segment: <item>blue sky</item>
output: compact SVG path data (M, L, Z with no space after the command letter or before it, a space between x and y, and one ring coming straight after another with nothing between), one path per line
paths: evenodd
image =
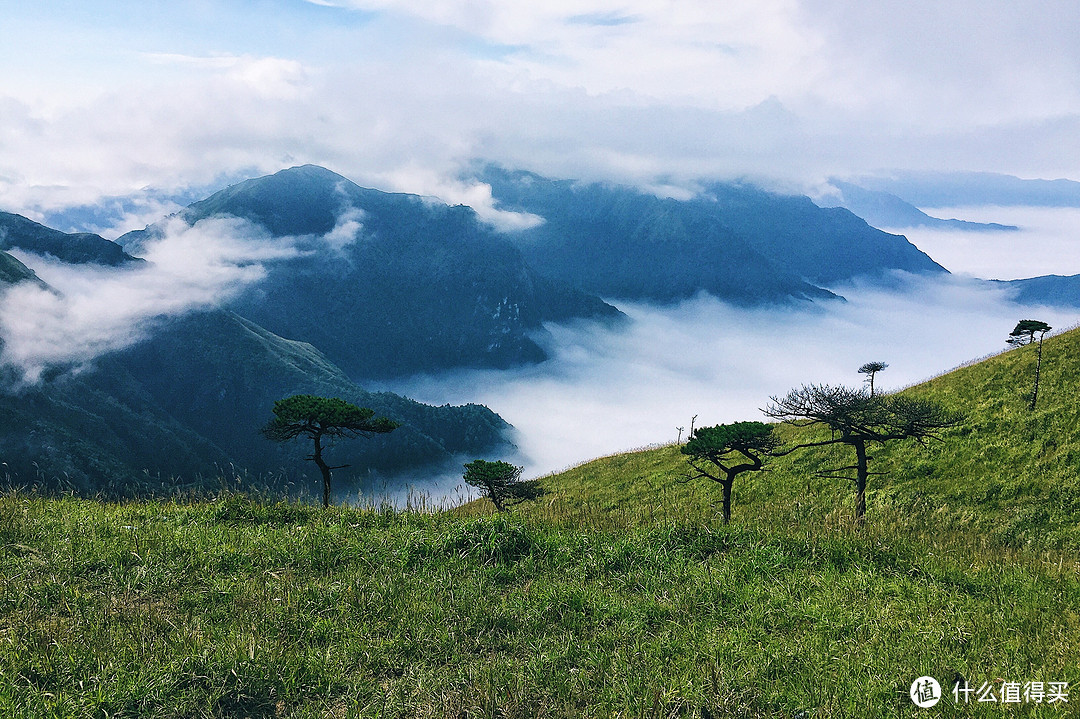
M903 169L996 171L1031 177L1080 179L1080 8L1074 0L943 0L933 3L851 0L554 0L540 4L503 0L255 0L228 2L0 2L0 208L28 213L153 188L165 190L207 185L305 162L322 164L371 186L430 194L482 206L489 201L483 188L458 180L461 168L478 158L555 175L688 188L701 177L751 176L813 193L830 176Z

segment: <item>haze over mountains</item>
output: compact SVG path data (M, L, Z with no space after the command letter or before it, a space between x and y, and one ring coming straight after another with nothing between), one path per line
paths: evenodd
M917 172L910 171L861 176L849 181L867 190L890 193L916 206L926 208L958 207L972 205L1071 207L1080 207L1080 182L1066 179L1028 179L998 173L982 172Z
M901 228L924 227L970 231L1018 231L1018 226L996 223L981 223L955 219L945 219L934 217L924 212L914 205L889 192L869 190L853 183L832 179L829 184L840 192L835 202L877 227Z
M841 301L834 289L849 282L889 285L897 272L930 277L945 277L948 271L901 236L879 231L844 208L820 208L807 198L781 195L743 184L707 183L695 197L676 199L622 186L561 180L486 165L477 172L502 212L519 213L521 230L499 231L466 206L450 206L433 198L368 190L327 169L308 165L235 184L114 243L92 234L58 232L16 215L0 212L0 246L18 254L0 253L0 281L5 285L0 326L12 343L29 339L12 333L16 313L33 322L18 298L36 297L53 312L94 278L119 283L191 261L184 282L208 282L198 301L174 302L168 285L149 295L136 333L94 340L98 352L45 362L38 381L19 382L17 345L4 346L5 383L18 387L1 392L0 458L15 477L91 492L159 491L174 482L207 482L228 465L258 474L285 468L293 477L304 470L303 447L275 447L257 435L275 400L298 391L342 397L404 423L391 435L342 445L339 459L354 466L352 481L362 481L370 468L384 478L477 456L509 456L514 449L506 422L488 408L475 405L432 407L389 393L363 390L369 382L469 368L499 370L544 362L563 334L549 332L550 323L596 323L606 335L628 324L619 302L679 303L703 293L744 308L804 306ZM1054 283L1027 283L1025 297L1073 296ZM45 287L27 264L54 278L55 287ZM202 252L215 256L216 264L194 261Z

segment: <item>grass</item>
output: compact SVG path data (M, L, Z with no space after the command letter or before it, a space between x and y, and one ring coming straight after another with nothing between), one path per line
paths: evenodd
M853 531L792 532L659 521L614 532L515 516L464 516L274 504L237 497L193 505L162 503L105 504L69 498L49 500L8 495L0 503L4 521L3 580L0 590L0 715L13 717L686 716L917 716L906 690L916 676L1075 681L1080 587L1075 568L1040 558L982 563L946 551L928 553L922 542L891 541ZM1060 708L1031 706L1031 716L1064 716Z
M966 416L965 422L924 447L905 441L871 449L871 470L885 475L871 477L868 494L869 531L889 531L934 542L953 542L978 549L1058 551L1074 557L1080 548L1080 344L1080 330L1046 340L1039 404L1035 412L1026 409L1034 366L1034 346L1011 351L906 390L910 395L930 398ZM533 513L557 517L600 513L602 522L637 522L676 518L710 521L716 517L720 488L706 483L680 485L676 479L687 470L684 458L675 445L596 460L543 480L551 494L546 507L532 507ZM733 504L734 520L753 524L820 527L846 527L852 510L852 486L841 481L816 477L822 470L852 464L854 455L844 447L800 452L770 462L767 472L741 476L735 483ZM805 431L781 426L781 433L790 440L814 438Z
M509 515L493 515L485 502L425 513L377 508L321 508L225 493L216 500L106 503L70 497L46 498L14 492L0 496L0 717L830 717L1008 716L1063 717L1080 715L1080 529L1076 391L1080 384L1080 336L1067 335L1047 342L1040 409L1031 414L1023 407L1027 356L1018 350L912 388L969 414L965 424L929 450L900 444L875 451L872 468L889 474L871 479L866 527L853 526L850 486L813 474L846 459L842 450L798 453L735 485L733 524L723 527L716 507L719 487L676 482L685 464L676 446L607 457L542 480L549 494ZM907 698L911 682L923 674L950 682L1070 682L1069 704L954 705L950 696L933 710L920 710Z

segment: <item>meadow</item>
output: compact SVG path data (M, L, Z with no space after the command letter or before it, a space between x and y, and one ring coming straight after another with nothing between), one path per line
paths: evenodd
M841 448L796 452L736 481L732 524L721 523L718 486L679 481L687 466L676 445L602 458L540 480L547 494L501 515L485 500L435 512L385 507L331 507L225 492L210 498L112 502L9 491L0 497L0 717L828 717L1009 716L1057 717L1080 716L1080 619L1080 335L1072 332L1047 340L1038 409L1026 409L1033 348L1014 350L907 390L966 413L966 421L926 447L898 442L874 450L866 525L853 522L851 484L816 474L851 462ZM1011 685L1068 682L1069 701L1001 701ZM908 696L911 683L924 674L938 679L946 695L934 709L919 709ZM958 681L994 692L997 702L955 703L949 689ZM813 430L782 428L790 442L813 437Z

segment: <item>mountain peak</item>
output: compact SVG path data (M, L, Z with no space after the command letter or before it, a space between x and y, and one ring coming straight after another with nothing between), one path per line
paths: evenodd
M274 174L244 181L226 188L201 201L194 203L183 211L182 216L190 224L204 218L219 215L238 216L261 225L274 235L325 234L333 229L341 212L351 204L353 196L364 191L346 178L323 167L311 164L284 169Z

